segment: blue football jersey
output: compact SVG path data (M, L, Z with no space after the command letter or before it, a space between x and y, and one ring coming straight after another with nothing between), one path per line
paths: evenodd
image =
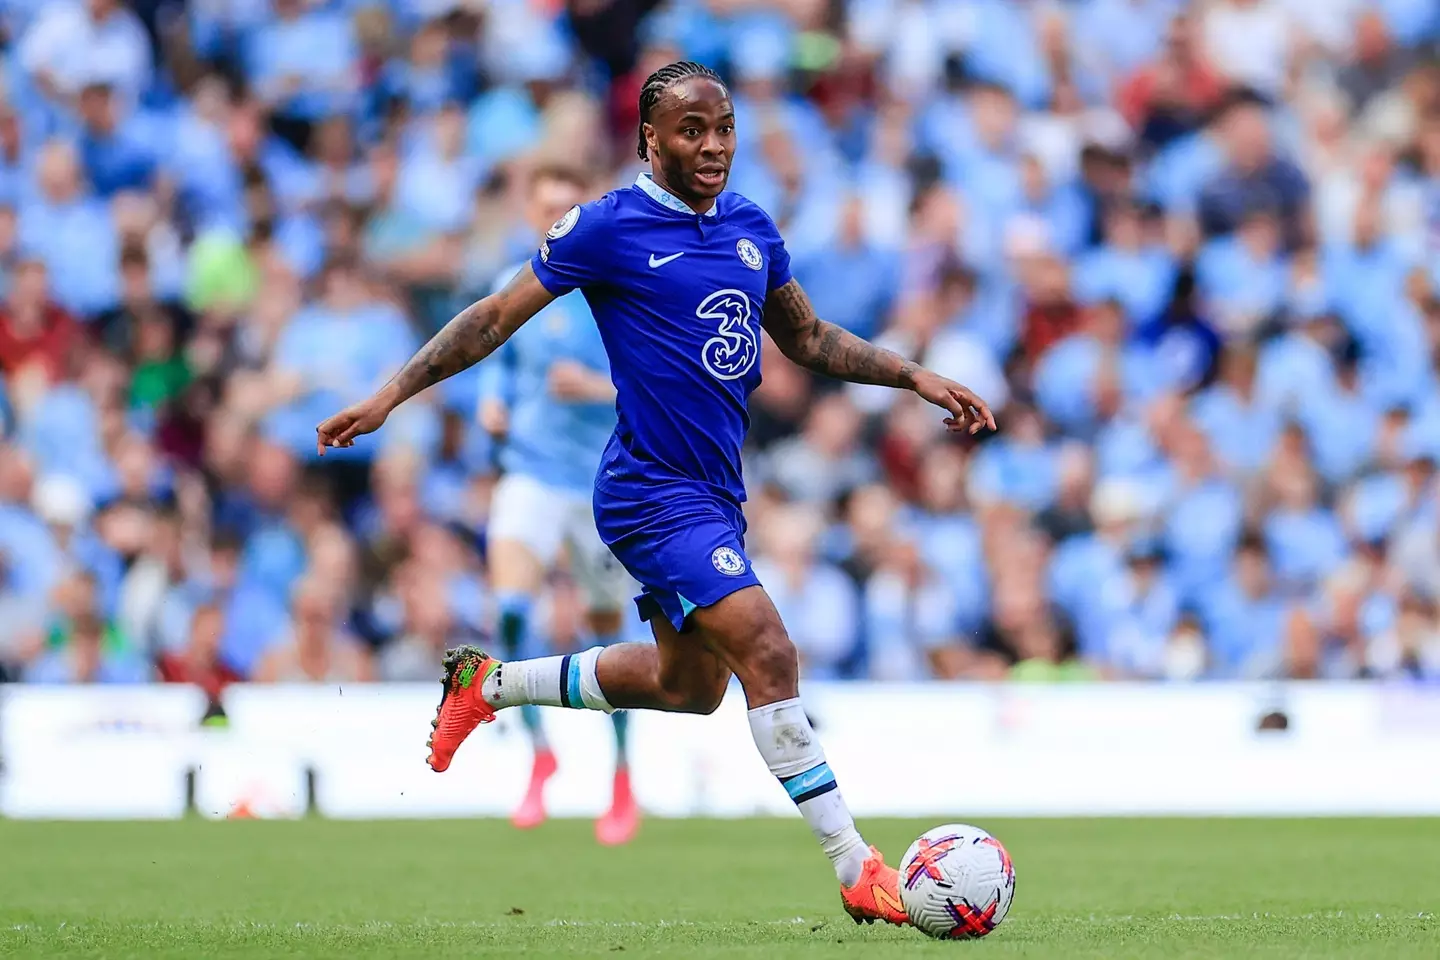
M586 491L591 487L599 462L615 427L616 415L614 402L580 402L556 398L549 390L548 378L551 367L560 360L573 361L608 376L609 370L605 348L584 298L577 293L555 299L519 330L480 368L480 399L500 398L509 408L509 427L499 459L506 472L528 475L548 485L574 491ZM501 287L512 278L517 269L503 273Z
M580 288L590 305L607 352L616 389L618 421L597 473L597 488L642 489L664 497L663 485L694 486L737 503L745 500L740 453L749 424L748 397L760 382L761 318L767 294L791 280L789 257L775 224L757 205L735 193L722 193L710 211L701 216L642 174L634 185L572 209L551 228L531 264L542 285L556 297Z

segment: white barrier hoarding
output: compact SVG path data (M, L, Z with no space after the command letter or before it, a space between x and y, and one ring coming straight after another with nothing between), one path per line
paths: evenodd
M812 684L803 695L852 808L860 816L909 815L941 818L1010 815L1218 814L1295 815L1440 814L1440 772L1430 760L1440 749L1440 689L1359 684L1054 686ZM0 749L6 768L0 784L0 814L18 817L174 817L192 803L203 815L297 816L312 802L322 814L338 817L505 816L517 804L529 771L529 746L517 718L504 714L465 745L448 774L436 776L423 765L435 684L380 686L239 686L227 692L228 729L201 729L202 697L189 688L10 688L0 694ZM794 815L793 808L754 752L738 689L710 718L637 713L632 717L631 760L636 793L647 812L662 816ZM582 711L545 710L544 717L561 769L547 789L555 816L595 816L607 803L614 749L606 717ZM1279 706L1289 719L1286 732L1256 732L1259 717Z
M166 818L182 816L186 808L186 771L195 749L198 721L206 706L200 690L177 686L134 688L112 687L9 687L0 687L0 760L5 764L0 780L0 814L11 817L88 818Z

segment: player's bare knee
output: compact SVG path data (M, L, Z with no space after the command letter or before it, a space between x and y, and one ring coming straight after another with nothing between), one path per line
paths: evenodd
M724 696L726 685L722 682L717 684L710 678L690 677L670 685L662 685L660 692L660 698L667 711L674 712L707 715L713 713L717 709Z
M689 688L689 697L688 712L704 715L713 714L719 707L724 698L728 684L729 676L728 671L718 669L714 671L698 673L693 676Z
M675 699L671 706L672 712L700 715L708 715L714 713L718 708L723 696L714 696L711 692L702 690L692 690Z
M693 689L688 712L704 715L713 714L719 707L724 698L729 679L724 676L707 678L704 682L696 684Z

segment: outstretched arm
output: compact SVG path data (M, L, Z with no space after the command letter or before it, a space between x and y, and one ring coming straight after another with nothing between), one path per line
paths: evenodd
M536 278L530 265L526 264L511 282L499 291L474 303L460 312L412 357L393 378L370 397L327 419L317 426L317 449L322 456L326 447L349 447L356 437L377 430L396 407L421 391L468 368L491 354L516 330L554 298Z
M850 382L881 385L911 390L930 402L947 409L951 415L944 423L953 431L967 430L974 435L984 428L995 429L995 419L983 399L965 387L819 318L798 280L792 279L770 293L765 305L763 324L783 353L794 362L815 372Z

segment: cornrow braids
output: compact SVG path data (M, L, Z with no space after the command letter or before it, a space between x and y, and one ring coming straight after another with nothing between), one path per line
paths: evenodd
M720 76L709 67L694 61L678 61L659 68L646 79L639 96L639 120L637 132L637 153L641 160L649 160L648 148L643 130L645 123L649 122L651 113L663 93L675 84L691 78L702 77L723 85Z

